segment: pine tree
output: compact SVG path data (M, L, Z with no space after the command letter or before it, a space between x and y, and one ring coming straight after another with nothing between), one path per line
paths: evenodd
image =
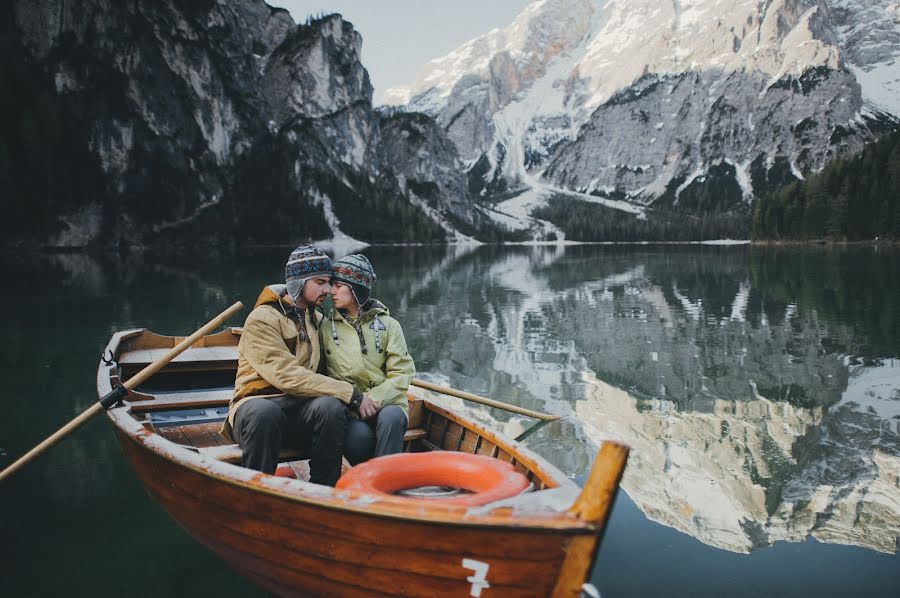
M889 157L887 167L887 173L889 181L888 186L889 217L886 221L887 230L892 236L894 240L900 240L900 142L895 142Z
M832 198L829 204L828 222L825 231L825 236L835 240L839 240L856 237L848 229L849 196L848 189L848 184L846 180L842 183L840 190Z
M825 238L826 233L826 223L830 218L830 213L828 205L828 191L825 185L816 185L813 189L810 195L809 205L806 208L803 230L803 238L810 240Z

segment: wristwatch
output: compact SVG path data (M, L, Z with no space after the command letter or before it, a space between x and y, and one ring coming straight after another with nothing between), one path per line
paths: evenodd
M348 405L351 410L358 411L363 399L363 394L358 390L354 388L353 394L350 400Z

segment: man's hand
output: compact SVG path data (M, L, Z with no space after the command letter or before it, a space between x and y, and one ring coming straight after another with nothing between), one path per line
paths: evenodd
M376 415L377 411L377 407L367 393L363 393L363 399L358 409L359 414L361 419L368 419Z

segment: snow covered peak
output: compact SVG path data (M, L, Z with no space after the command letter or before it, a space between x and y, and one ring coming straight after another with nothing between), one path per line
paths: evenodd
M527 91L537 80L551 72L550 63L557 58L566 65L552 83L564 95L577 87L580 93L564 97L591 109L646 73L678 73L703 69L756 70L776 78L787 73L798 74L808 66L839 66L839 49L827 40L827 30L818 25L820 4L813 0L776 0L768 3L757 0L676 0L666 3L655 0L540 0L528 6L510 26L492 31L469 42L444 57L429 62L412 85L387 90L388 103L410 104L415 110L436 112L463 79L473 77L487 82L503 77L497 62L511 61L516 68L508 73L515 78L512 87L518 92Z
M790 73L799 74L808 66L839 66L838 50L817 37L814 22L818 17L818 4L812 0L761 2L757 0L676 0L670 2L614 0L604 5L605 17L603 26L588 43L584 57L576 66L584 78L588 76L589 106L596 106L643 74L651 73L666 74L705 70L736 71L758 71L774 78Z
M389 89L385 94L387 104L406 104L417 98L421 110L431 101L437 108L440 101L448 96L462 78L473 75L481 79L491 79L491 71L499 56L514 63L525 79L532 80L543 75L547 63L554 57L572 50L582 39L588 31L595 8L593 0L539 0L526 7L513 23L504 28L495 29L464 44L446 56L429 61L411 85Z

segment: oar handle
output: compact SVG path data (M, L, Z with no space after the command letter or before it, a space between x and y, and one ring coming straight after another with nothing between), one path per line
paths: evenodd
M114 390L68 423L1 472L0 481L11 475L16 471L56 444L66 436L96 415L116 402L116 398L123 395L122 390ZM152 363L130 378L124 383L123 387L128 390L137 386L154 374L199 339L219 326L243 307L242 302L236 302L231 306L205 325L171 349L166 355Z
M534 411L474 394L435 384L414 378L411 382L411 384L428 390L501 409L511 412L547 421L552 421L560 419L560 416L547 414Z

